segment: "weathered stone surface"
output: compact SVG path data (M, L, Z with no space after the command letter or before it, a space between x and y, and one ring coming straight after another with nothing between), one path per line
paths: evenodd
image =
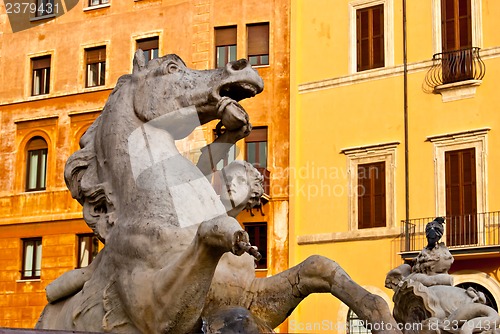
M203 327L208 332L255 331L266 332L280 324L307 295L317 292L330 293L342 300L365 321L393 325L375 333L400 333L384 301L356 284L334 261L320 256L312 256L297 266L271 277L259 279L255 278L253 257L259 257L258 251L248 243L248 236L234 218L243 208L257 204L262 192L262 177L249 163L233 162L221 172L225 187L218 197L208 180L216 163L223 158L232 144L248 135L252 127L247 114L238 101L259 93L263 88L262 80L245 59L230 63L225 68L208 71L189 70L180 58L172 54L146 63L140 50L134 60L134 73L120 78L102 113L82 138L80 150L70 157L66 165L65 178L72 195L83 205L84 219L106 246L89 267L67 272L47 287L47 297L50 302L40 317L37 328L123 333L182 333L199 332ZM198 126L216 119L225 127L216 141L203 149L197 167L182 156L175 145L175 140L184 138Z
M413 268L406 264L400 266L392 270L387 275L385 286L394 290L394 317L400 323L413 325L405 327L404 333L422 333L427 334L436 333L497 333L500 325L500 316L495 310L484 304L486 300L484 294L471 288L467 290L453 286L453 277L447 273L453 262L453 257L444 243L437 243L442 235L442 223L445 219L441 219L441 225L436 227L436 220L428 224L426 231L427 238L429 242L416 258L416 262ZM434 228L440 229L441 232L434 233Z

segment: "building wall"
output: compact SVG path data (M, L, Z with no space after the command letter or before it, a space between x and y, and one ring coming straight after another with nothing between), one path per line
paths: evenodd
M268 222L268 269L256 273L265 277L288 267L288 177L274 177L276 171L288 167L289 43L289 6L287 1L262 2L251 0L228 1L216 0L162 0L121 1L111 0L109 5L87 8L87 1L56 1L66 13L57 13L54 19L30 22L31 28L16 30L5 4L0 5L0 125L0 249L0 327L33 327L46 302L44 295L44 287L61 274L76 267L77 258L77 234L92 232L83 220L80 206L67 191L63 177L64 165L70 154L78 149L78 141L103 108L107 98L120 76L131 72L136 39L153 36L159 36L159 54L177 53L191 69L209 69L215 67L214 26L238 25L238 58L246 58L246 24L262 22L270 22L270 65L257 68L265 83L265 91L251 101L241 102L249 113L253 126L268 126L269 167L272 186L271 201L262 208L265 216L244 212L238 218L241 222L264 221ZM48 142L48 162L46 191L25 192L26 172L26 143L34 136L42 136ZM106 45L106 78L104 87L85 88L85 69L84 48ZM22 254L22 238L42 237L42 267L40 280L21 280ZM50 94L31 97L31 57L51 54ZM196 160L200 147L213 140L214 122L200 128L187 139L179 144L180 149ZM238 158L244 158L244 143L238 143L241 150Z
M314 7L307 1L292 1L291 132L290 169L295 171L290 178L290 265L295 265L314 253L333 258L361 285L385 298L391 304L392 292L384 287L385 273L404 262L400 256L403 227L401 221L405 219L405 160L402 1L315 1ZM482 20L475 19L480 35L472 45L481 47L481 56L486 66L486 74L473 96L466 97L456 89L451 90L458 100L443 102L444 97L429 90L425 80L432 65L432 55L441 52L436 35L440 28L434 16L438 1L408 1L407 15L408 29L408 79L409 211L410 219L445 215L443 198L438 198L434 143L427 137L471 131L487 128L485 178L476 181L485 184L484 207L477 212L499 211L497 185L500 181L496 172L500 157L495 149L500 143L499 129L500 118L495 111L499 97L495 92L500 68L498 26L494 13L500 10L500 4L494 1L473 1ZM385 202L394 205L387 214L386 228L357 229L354 190L349 180L357 173L349 161L380 154L381 147L393 157L388 167L395 173L385 186L395 189ZM386 6L386 56L386 66L357 73L353 63L356 59L355 20L353 25L352 7L382 3ZM343 333L348 308L330 295L315 295L309 297L295 310L290 319L289 331ZM483 261L484 255L467 255L458 257L451 271L458 276L467 271L487 276L497 286L500 261L497 252Z

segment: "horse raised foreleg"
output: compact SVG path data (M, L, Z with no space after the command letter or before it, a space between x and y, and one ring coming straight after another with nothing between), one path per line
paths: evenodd
M203 222L199 227L191 244L172 265L162 269L155 275L153 286L153 293L156 300L157 309L156 316L157 324L156 333L185 333L192 329L202 312L215 270L221 256L226 252L231 252L239 256L249 247L241 248L248 245L248 235L241 228L237 221L229 217L222 217Z
M300 302L311 293L330 293L346 304L363 320L373 325L372 333L401 333L385 301L380 297L369 292L353 281L348 275L336 262L324 257L316 255L310 257L298 265L272 277L257 279L253 281L248 292L251 297L248 307L253 314L272 328L276 327L286 319Z

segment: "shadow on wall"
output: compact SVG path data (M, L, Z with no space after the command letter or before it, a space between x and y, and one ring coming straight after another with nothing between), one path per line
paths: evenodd
M8 16L10 25L13 33L35 27L46 22L62 15L74 8L79 1L80 0L59 0L35 1L4 0L5 9Z

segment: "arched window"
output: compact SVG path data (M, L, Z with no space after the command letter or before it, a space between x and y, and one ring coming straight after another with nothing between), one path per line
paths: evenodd
M495 311L499 311L498 310L497 304L494 297L490 291L488 289L481 285L476 283L469 282L466 282L458 284L455 286L467 290L468 288L472 288L478 292L482 292L485 295L486 299L486 305L492 307Z
M26 191L34 191L45 190L46 186L46 178L47 156L48 146L45 140L41 137L33 137L28 143L27 148Z
M371 331L364 326L364 322L358 317L356 313L353 312L353 310L349 309L346 320L347 324L346 334L371 334Z

